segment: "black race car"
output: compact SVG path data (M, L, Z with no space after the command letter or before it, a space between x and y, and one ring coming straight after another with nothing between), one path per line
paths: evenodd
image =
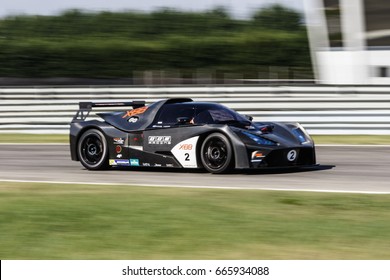
M244 116L218 103L204 102L196 102L188 98L175 98L158 101L147 106L144 101L122 102L80 102L78 111L71 124L70 131L70 147L72 160L79 161L87 169L94 170L112 167L135 166L154 167L189 168L203 168L212 173L224 173L234 169L251 169L255 168L305 166L315 165L316 161L314 143L299 123L253 122L251 116ZM115 106L126 108L127 110L97 114L102 120L86 120L93 107L113 107Z

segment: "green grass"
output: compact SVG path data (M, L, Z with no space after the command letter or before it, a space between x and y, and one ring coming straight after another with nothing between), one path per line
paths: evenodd
M314 135L313 138L316 144L390 144L390 135ZM49 134L45 135L37 134L0 134L0 143L69 143L69 134Z
M12 134L6 133L0 133L0 143L69 143L69 135L67 134L22 134L16 133Z
M115 186L45 184L31 183L11 183L1 182L0 190L0 259L390 259L390 195L370 195L234 190L224 190Z
M354 145L361 144L366 144L379 145L390 144L390 135L314 135L313 138L316 144L356 144Z

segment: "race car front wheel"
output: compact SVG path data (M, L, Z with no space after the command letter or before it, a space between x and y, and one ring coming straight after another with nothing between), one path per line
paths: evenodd
M232 167L233 157L233 151L230 142L226 136L220 133L211 133L203 142L201 148L201 159L203 166L208 172L215 173L225 173L229 171Z
M89 170L93 170L104 169L108 167L108 161L107 159L108 155L107 142L102 132L96 129L90 129L83 133L79 140L77 147L78 158L83 166Z

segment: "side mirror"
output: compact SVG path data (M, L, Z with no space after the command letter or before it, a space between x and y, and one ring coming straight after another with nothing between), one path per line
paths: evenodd
M254 120L253 119L253 117L249 115L244 115L244 117L250 121Z

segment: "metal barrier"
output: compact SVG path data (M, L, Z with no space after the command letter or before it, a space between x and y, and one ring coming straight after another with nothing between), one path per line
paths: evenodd
M68 133L69 124L78 107L78 102L95 100L144 100L148 103L165 98L176 97L190 97L197 101L211 101L221 103L244 114L252 115L256 121L280 121L299 122L312 134L390 134L390 87L352 87L330 86L272 86L267 87L239 86L210 86L176 87L90 87L66 87L60 88L50 87L19 88L9 87L0 88L0 133L13 133L17 132L34 133Z

